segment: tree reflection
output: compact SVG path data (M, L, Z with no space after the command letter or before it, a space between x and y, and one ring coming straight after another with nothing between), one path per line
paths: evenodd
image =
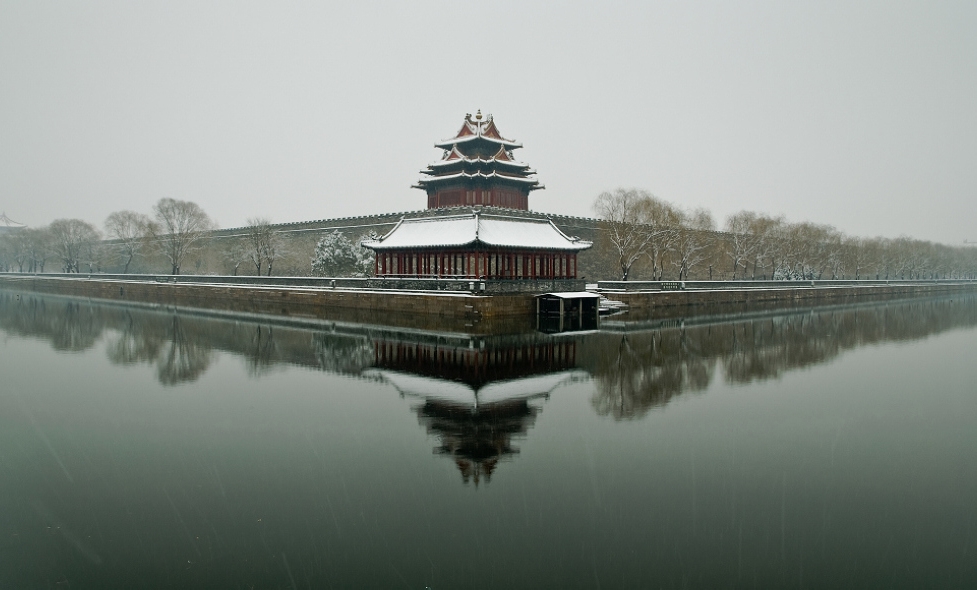
M85 351L105 337L107 359L118 365L153 365L160 384L173 385L195 381L212 366L218 350L242 358L250 376L260 376L278 367L291 366L360 377L373 368L465 384L475 392L496 384L584 369L596 382L592 404L597 413L618 420L639 418L684 393L705 390L717 375L733 385L778 378L786 372L830 361L852 348L878 343L920 339L956 327L977 325L977 300L973 296L950 299L915 300L857 307L824 307L798 312L767 312L749 317L705 318L649 324L607 324L596 334L557 337L535 333L463 337L431 330L407 332L373 326L304 326L91 303L85 300L0 291L0 329L8 333L43 340L59 351ZM441 447L456 450L467 447L448 437Z
M66 352L79 352L92 348L101 337L104 324L100 311L92 306L73 300L54 301L8 292L0 292L0 329L13 334L45 340L49 342L54 350Z
M641 415L650 408L663 405L674 395L683 391L705 389L712 379L715 361L704 357L694 338L691 342L683 331L644 334L626 334L616 341L609 339L608 345L596 347L596 365L598 369L594 376L598 393L592 402L599 415L610 415L617 419Z
M171 319L169 333L156 360L157 374L158 380L165 385L174 385L185 382L196 381L207 369L213 360L213 350L194 335L189 334L184 325L184 321L178 316L174 315Z
M869 344L918 339L956 327L977 325L977 300L970 298L913 301L858 308L824 308L783 315L774 315L739 321L718 321L696 325L678 322L674 325L641 329L625 326L622 333L602 332L587 341L586 367L594 377L596 389L591 402L598 414L610 416L617 420L639 418L656 408L666 405L675 395L707 389L718 367L727 383L742 384L778 378L786 372L828 362L848 350Z
M317 367L322 370L342 374L358 374L365 368L373 365L375 352L371 342L366 336L354 336L331 333L319 332L312 335L312 343Z
M159 356L162 345L164 329L161 324L165 324L165 318L153 318L161 321L145 321L138 322L133 318L132 314L127 312L118 335L110 341L106 351L110 361L116 364L127 365L152 362Z

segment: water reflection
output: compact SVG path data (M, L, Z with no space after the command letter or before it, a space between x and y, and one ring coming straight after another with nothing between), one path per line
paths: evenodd
M187 315L157 310L96 304L81 300L0 291L0 328L8 333L46 340L56 351L75 352L89 349L105 338L108 360L119 365L152 364L160 384L176 385L197 380L213 365L216 350L242 357L252 377L290 365L391 383L400 388L412 376L411 395L424 402L415 409L428 431L442 439L441 451L471 464L461 470L474 476L485 471L484 452L463 449L499 448L494 460L514 453L510 440L490 434L482 421L495 414L509 422L513 408L492 408L490 403L529 403L524 390L528 378L573 375L573 380L594 379L596 387L592 404L597 413L619 420L639 418L685 392L703 391L718 377L736 385L777 378L783 373L830 361L849 349L878 343L919 339L957 327L977 325L977 309L974 297L896 302L859 307L828 307L798 312L639 323L605 322L600 332L557 336L539 333L481 336L387 329L376 326L276 324L266 320ZM531 425L536 410L522 409L521 427L499 426L498 432L524 433ZM455 386L464 390L446 398L442 394ZM462 421L448 428L448 418ZM471 433L461 443L461 432Z
M356 326L208 317L0 291L0 327L6 388L0 387L0 537L5 566L0 569L0 587L355 587L507 588L620 586L913 587L973 587L972 545L975 409L969 360L977 323L975 299L939 300L666 323L604 323L600 333L555 336L531 333L485 337ZM924 346L890 346L864 359L872 368L839 362L821 378L853 385L851 392L796 380L776 404L765 395L712 396L671 412L648 415L681 395L723 381L736 384L766 381L831 360L858 346L911 341L960 328ZM156 378L168 389L145 386ZM112 365L140 371L106 371Z
M727 383L744 384L778 378L786 372L828 362L848 350L867 345L920 339L952 329L977 325L977 299L958 297L954 299L921 300L843 308L823 308L787 314L769 314L732 321L717 318L696 323L688 321L671 321L654 324L605 324L604 330L587 340L586 367L595 380L596 392L591 404L598 413L618 420L640 418L650 410L664 406L674 397L683 393L705 390L718 372Z

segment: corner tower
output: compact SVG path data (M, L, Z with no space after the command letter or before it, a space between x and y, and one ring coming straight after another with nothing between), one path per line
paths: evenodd
M528 196L531 191L545 188L534 177L535 171L526 164L516 161L512 154L513 150L520 148L521 144L503 137L498 130L491 115L483 116L479 110L475 116L467 114L461 128L455 137L440 142L434 145L444 150L443 158L420 172L424 175L413 188L425 190L428 196L428 209L472 205L482 205L523 210L528 210Z

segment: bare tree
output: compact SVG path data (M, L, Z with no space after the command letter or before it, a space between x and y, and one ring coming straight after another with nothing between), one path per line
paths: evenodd
M652 276L655 281L663 278L666 261L679 235L683 218L682 211L665 201L652 197L648 204L648 217L649 229L651 236L648 256L652 262Z
M866 240L857 237L845 236L842 242L844 265L853 275L854 280L859 280L867 262L868 252L866 246Z
M198 243L201 238L216 227L208 215L196 203L168 198L162 198L153 208L155 223L150 224L149 232L165 257L170 261L172 274L178 275L184 262L189 254L199 247Z
M46 261L52 256L52 237L50 229L46 227L40 228L28 228L21 231L20 236L22 247L27 258L29 272L39 272L43 273Z
M708 248L713 244L715 233L715 224L711 214L708 210L700 208L687 212L683 212L677 235L672 248L674 255L671 262L678 270L678 280L684 280L688 279L690 271L708 257Z
M9 272L13 269L13 265L17 263L16 258L17 246L14 242L14 236L9 234L0 234L0 272Z
M233 276L237 276L241 265L249 261L248 248L243 239L234 238L230 239L220 240L221 246L219 254L226 270L230 272Z
M134 257L142 248L146 241L151 222L148 216L127 210L110 213L105 222L106 235L118 240L118 246L125 260L123 273L128 273L130 265Z
M750 222L749 231L754 243L752 256L753 260L752 271L750 275L752 279L757 279L757 267L759 263L762 269L766 269L766 260L773 261L776 257L774 250L776 246L777 229L785 223L781 217L774 218L764 215L759 215ZM771 263L770 278L773 277L774 269ZM766 276L765 270L761 276Z
M19 272L24 272L25 264L29 265L30 257L28 245L28 238L25 234L25 229L15 233L6 235L5 238L7 252L11 265L16 264Z
M647 226L649 219L649 206L652 196L643 190L620 188L612 192L601 193L594 202L593 208L598 217L605 221L607 231L606 236L616 251L621 280L627 281L634 264L647 253L653 235Z
M65 273L79 272L80 258L89 253L90 249L94 243L99 241L101 237L97 229L89 223L79 219L59 219L50 224L49 229L51 234L53 251L63 263L63 269Z
M276 258L281 255L282 241L279 232L272 227L268 219L264 218L248 218L246 227L248 250L247 256L256 269L256 274L260 276L263 268L266 268L267 276L271 276Z
M738 269L742 266L745 273L751 257L755 254L758 244L758 235L753 231L759 217L756 213L748 211L741 211L727 217L725 228L728 233L725 252L732 262L732 279L736 281Z

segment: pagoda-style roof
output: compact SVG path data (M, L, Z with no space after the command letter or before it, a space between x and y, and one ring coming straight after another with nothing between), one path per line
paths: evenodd
M467 247L478 246L540 250L577 251L592 247L591 242L569 237L548 220L533 219L487 214L474 210L471 214L411 219L403 219L386 235L376 240L364 241L362 245L377 251L422 248Z
M534 174L536 170L530 170L528 164L515 160L510 152L507 152L502 146L492 157L484 157L480 156L468 157L459 150L457 146L453 146L446 154L442 160L434 163L426 170L422 170L422 173L432 175L443 173L446 169L453 168L487 167L489 165L499 165L530 174Z
M460 171L454 173L444 174L440 174L431 179L423 179L418 182L417 188L424 188L435 181L441 182L458 179L474 180L478 179L485 180L497 180L510 181L531 186L530 190L538 188L544 188L534 179L521 176L514 174L508 174L498 171ZM434 172L424 172L428 174L437 174Z
M483 116L479 110L473 118L471 114L467 114L462 126L455 137L438 142L435 146L449 151L453 146L460 145L490 144L496 147L502 146L509 150L520 148L522 144L503 137L500 133L491 114Z
M22 224L11 219L4 212L0 212L0 232L8 232L27 228L26 224Z
M536 172L526 164L515 159L512 151L523 146L519 142L504 138L499 131L491 114L483 116L480 111L474 116L467 114L462 125L455 137L438 142L435 146L445 150L441 159L420 172L425 176L413 186L428 191L429 195L461 185L474 190L483 190L494 185L513 187L525 197L530 191L544 188L534 176ZM498 203L476 201L476 203L504 206ZM525 209L526 205L518 207Z

